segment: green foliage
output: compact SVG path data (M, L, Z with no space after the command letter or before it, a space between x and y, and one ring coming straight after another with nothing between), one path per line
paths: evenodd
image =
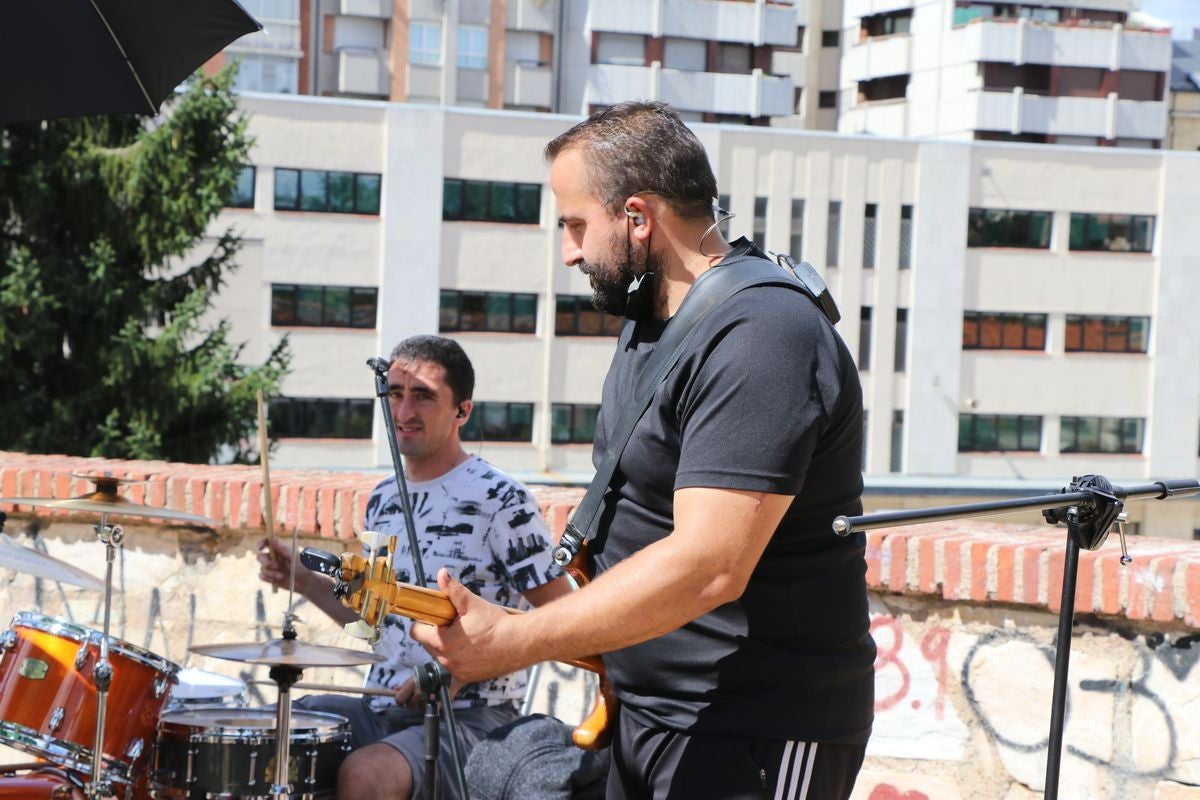
M229 341L229 325L206 316L212 295L235 264L240 242L233 230L215 231L210 228L232 190L251 143L231 89L231 70L212 78L197 77L160 119L125 115L58 120L0 127L0 369L4 398L0 405L0 450L205 462L224 458L245 459L253 448L256 389L275 394L289 361L285 340L258 367L241 364L242 347Z

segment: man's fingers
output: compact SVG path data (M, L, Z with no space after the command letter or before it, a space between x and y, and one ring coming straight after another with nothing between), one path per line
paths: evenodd
M472 602L478 598L461 583L452 577L446 568L441 568L438 573L437 578L439 589L446 594L460 615L467 610Z

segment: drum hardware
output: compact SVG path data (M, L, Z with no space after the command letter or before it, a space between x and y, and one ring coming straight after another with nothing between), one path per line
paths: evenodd
M95 688L96 714L91 761L90 779L85 787L88 800L95 800L112 793L112 778L105 771L103 746L113 669L109 656L109 647L112 589L112 574L116 551L123 541L123 528L108 523L109 516L128 516L183 521L215 526L215 521L205 517L162 507L156 507L135 503L117 494L117 486L135 481L106 474L101 476L72 474L71 476L92 481L96 487L92 493L66 499L17 497L13 498L0 498L0 502L98 514L101 519L93 527L97 537L105 546L104 612L98 659L92 671L92 682ZM171 675L179 669L172 664Z
M337 693L354 694L366 696L394 697L394 690L372 687L352 686L331 684L298 682L291 688L298 689ZM274 685L274 681L254 679L247 682L253 685Z
M1098 550L1114 528L1120 538L1122 551L1121 565L1131 563L1125 544L1123 507L1125 501L1139 499L1163 499L1200 493L1200 481L1193 479L1168 480L1133 486L1115 486L1101 475L1085 475L1073 478L1070 486L1057 493L1017 499L851 516L839 516L832 523L833 532L840 537L888 526L997 514L1029 508L1041 508L1044 519L1052 525L1066 525L1067 531L1054 675L1050 729L1047 741L1048 746L1044 800L1057 800L1064 725L1069 664L1080 550Z

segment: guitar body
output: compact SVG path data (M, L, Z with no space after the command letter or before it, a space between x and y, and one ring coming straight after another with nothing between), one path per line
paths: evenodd
M360 613L367 626L378 627L384 615L390 613L439 626L449 625L458 613L445 593L428 588L394 581L394 574L384 559L377 559L371 562L354 553L343 553L340 578L348 584L349 592L342 600L344 605ZM606 678L603 661L597 656L563 661L597 674L599 685L596 701L587 718L573 730L572 739L576 746L586 750L600 750L611 743L612 725L618 702L615 690ZM579 588L589 582L591 572L585 545L565 569ZM515 609L506 609L510 613L524 613Z

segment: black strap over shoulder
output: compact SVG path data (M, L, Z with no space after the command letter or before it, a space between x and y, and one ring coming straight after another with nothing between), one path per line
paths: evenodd
M788 256L782 256L778 265L751 243L738 257L707 270L698 277L674 317L666 327L656 349L649 358L638 379L632 402L622 411L594 478L567 526L554 553L554 560L560 566L566 566L578 552L585 540L589 541L596 536L595 522L619 459L635 427L649 405L656 389L680 358L699 321L733 295L751 286L778 285L800 291L814 301L831 322L836 322L840 316L824 283L810 265L802 262L803 271Z

